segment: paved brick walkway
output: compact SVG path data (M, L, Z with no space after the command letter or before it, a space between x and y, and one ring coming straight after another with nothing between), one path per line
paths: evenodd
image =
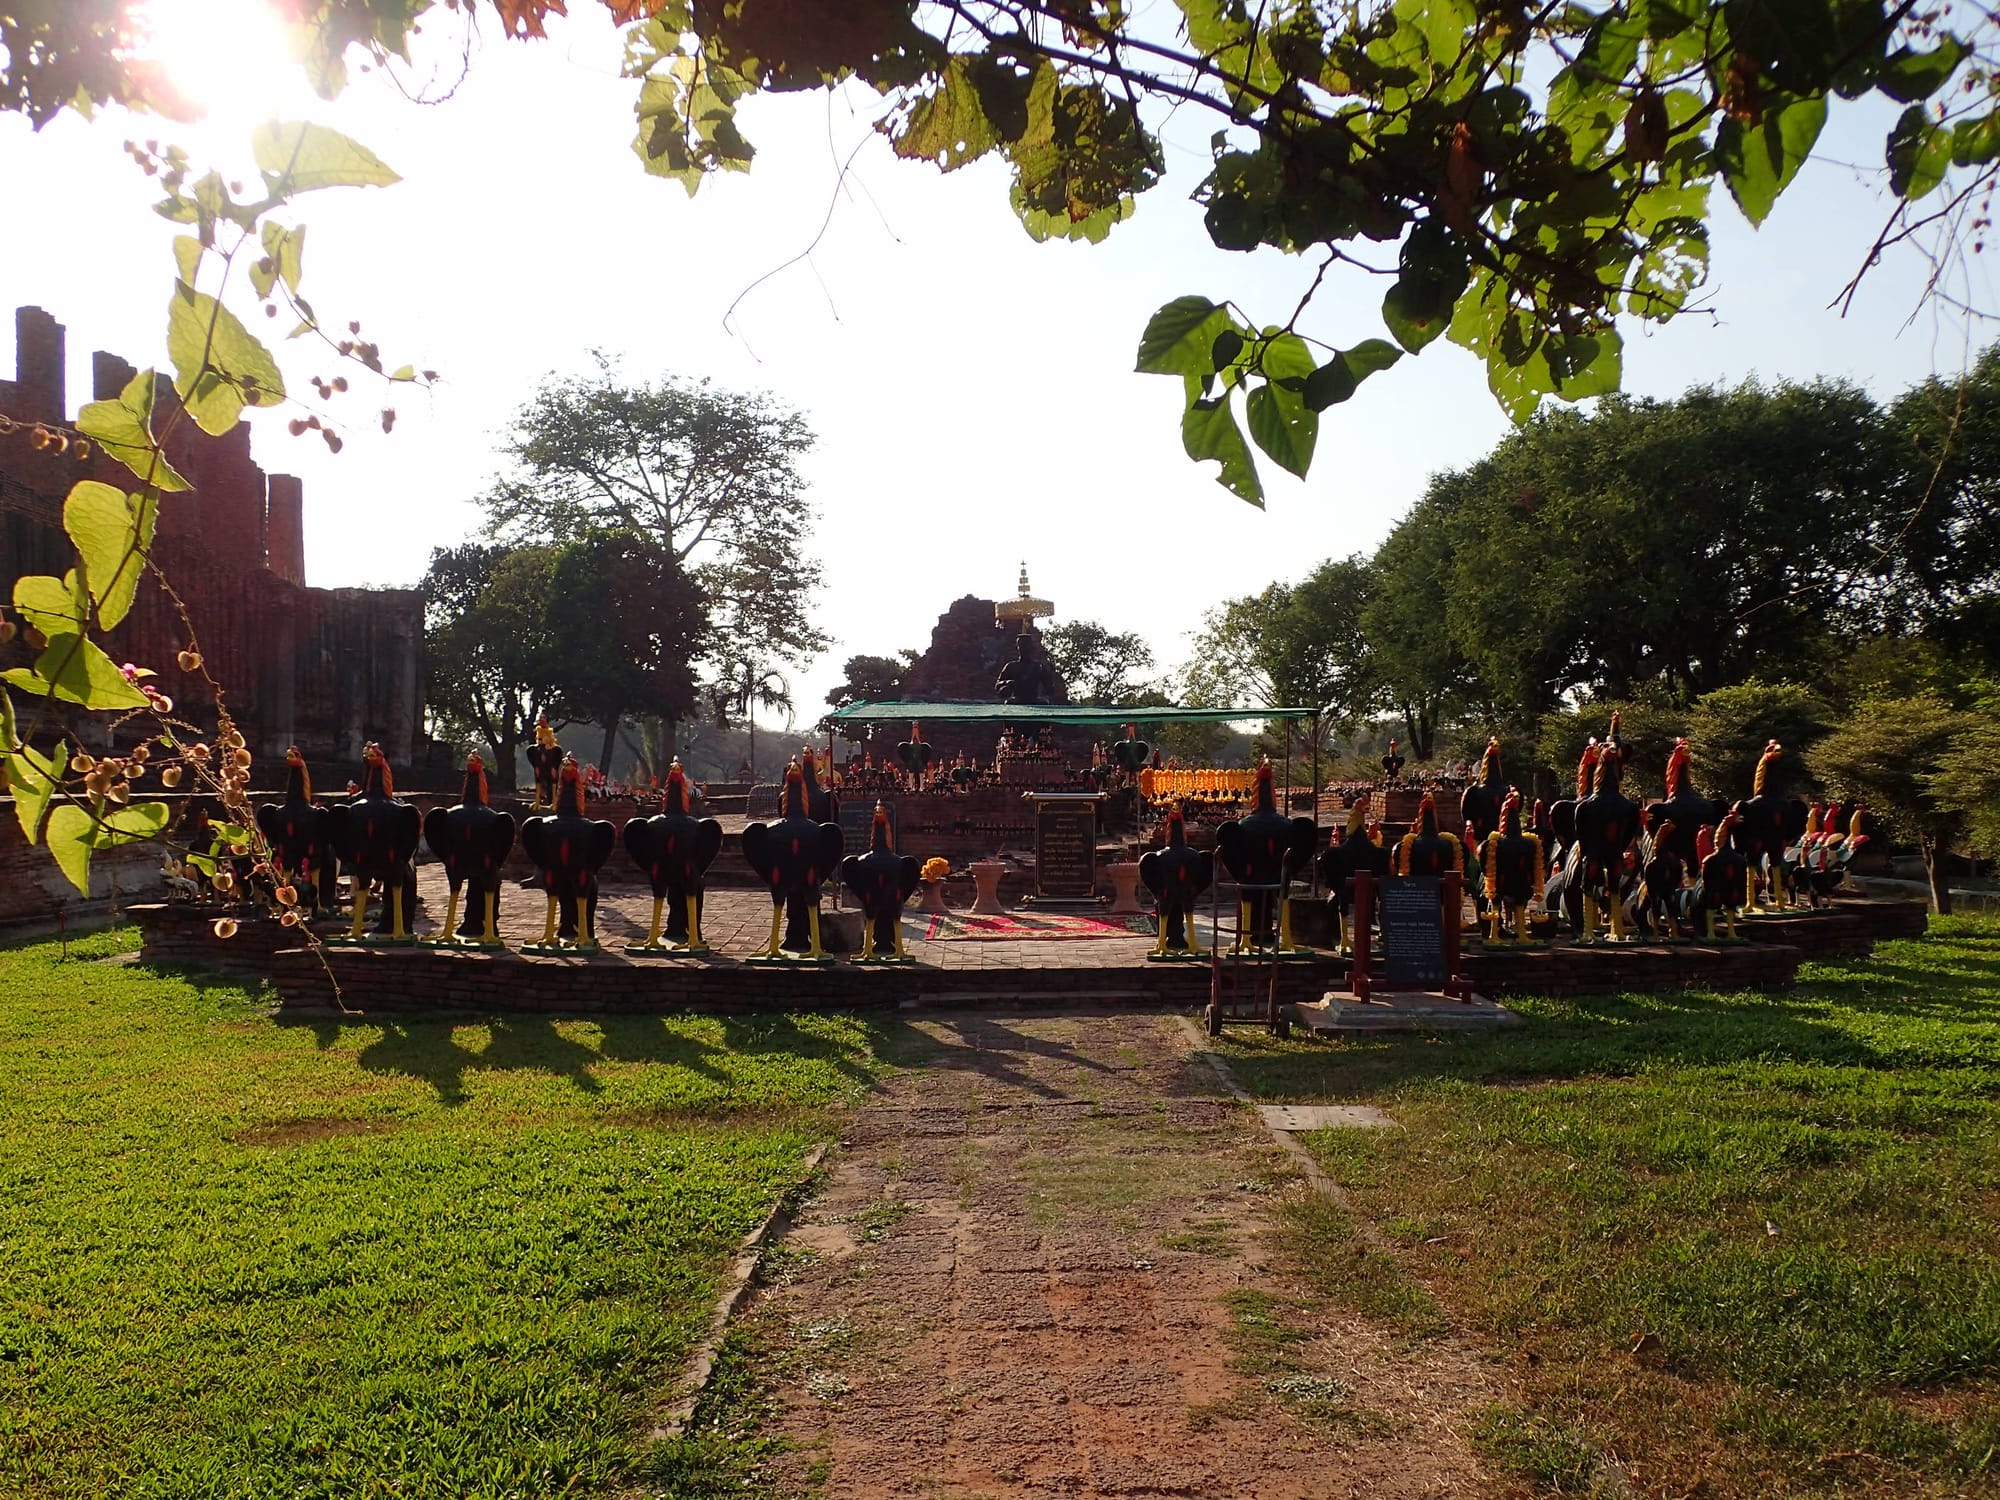
M1310 1192L1246 1108L1223 1095L1172 1018L1136 1015L1003 1020L961 1013L894 1027L887 1046L898 1068L861 1109L831 1161L831 1182L783 1241L777 1278L745 1314L779 1380L780 1429L792 1446L781 1479L832 1498L1226 1497L1474 1500L1491 1492L1463 1438L1464 1413L1495 1398L1480 1362L1439 1340L1417 1345L1333 1309L1274 1264L1272 1208L1285 1194Z

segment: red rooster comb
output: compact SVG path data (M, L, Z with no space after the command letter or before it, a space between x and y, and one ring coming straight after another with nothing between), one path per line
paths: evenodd
M303 766L305 762L302 751L299 746L295 744L287 748L286 757L287 766Z
M1697 830L1696 841L1696 854L1698 862L1705 862L1715 851L1717 839L1716 831L1714 825L1704 824Z
M1676 738L1666 766L1664 782L1666 796L1670 799L1677 796L1684 781L1690 760L1690 750L1685 737Z
M476 751L468 753L465 768L468 772L482 772L484 768L483 757Z
M386 757L379 743L371 741L364 746L363 757L367 773L378 778L382 793L387 796L394 796L393 774Z
M875 806L872 823L871 836L874 847L885 849L893 849L893 837L887 809L884 803L878 800Z
M1577 768L1577 796L1581 798L1589 793L1591 782L1591 778L1600 757L1599 743L1594 736L1589 739L1582 753Z

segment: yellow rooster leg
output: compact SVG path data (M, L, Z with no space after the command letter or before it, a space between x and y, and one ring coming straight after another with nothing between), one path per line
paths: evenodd
M905 946L900 912L894 928L894 951L897 958L907 960L909 956Z
M1728 936L1731 941L1737 940L1736 919L1736 914L1733 908L1724 910Z
M643 947L652 948L659 946L663 921L664 898L655 898L649 931Z
M1713 908L1709 908L1704 911L1705 934L1708 941L1713 942L1716 936L1714 914Z
M1279 923L1278 946L1281 951L1289 952L1294 950L1294 943L1292 939L1290 901L1288 897L1280 896L1278 900L1279 908Z
M808 906L807 910L810 939L810 958L816 961L823 957L820 932L819 913L816 903Z
M459 889L453 888L450 895L447 914L442 930L442 941L455 941L453 934L456 925L459 900Z
M1251 920L1251 904L1247 901L1239 901L1239 923L1234 952L1242 953L1249 944L1247 937Z
M1168 917L1164 911L1158 915L1158 929L1156 945L1152 951L1156 954L1164 954L1167 950Z
M547 899L547 909L545 929L540 945L544 947L553 947L556 941L559 905L557 896L551 895Z
M1586 892L1583 898L1583 914L1584 920L1581 941L1588 943L1595 941L1598 914L1597 903L1594 895Z
M393 878L387 882L391 916L391 928L389 936L393 939L400 939L406 936L402 906L402 882Z
M783 904L774 902L770 938L764 957L778 958L783 918Z
M686 947L691 950L700 951L706 948L701 935L699 921L699 902L695 896L690 895L686 898L688 931L688 938Z
M1489 941L1497 945L1501 940L1501 925L1502 913L1500 904L1496 901L1489 907Z
M1336 952L1344 953L1349 950L1349 940L1344 912L1340 908L1337 902L1333 905L1336 927Z
M364 933L368 885L357 877L354 883L353 920L349 935L351 941L358 942L362 940Z
M484 897L484 914L483 941L488 944L498 944L497 925L498 891L494 890L486 893Z
M874 956L873 925L864 911L862 927L862 944L858 962L873 962Z

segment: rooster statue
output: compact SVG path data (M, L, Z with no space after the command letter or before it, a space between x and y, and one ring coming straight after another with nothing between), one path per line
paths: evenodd
M696 818L691 811L688 782L677 758L670 766L659 813L647 818L632 817L624 826L622 837L626 851L647 877L655 899L648 936L642 943L627 943L626 951L633 955L704 954L710 951L702 939L700 921L706 872L720 851L724 830L715 818ZM662 938L663 914L666 918L665 942Z
M1406 759L1398 752L1398 741L1392 737L1387 753L1381 758L1380 763L1383 769L1385 784L1392 785L1398 782Z
M1737 839L1750 870L1754 893L1761 890L1763 902L1781 907L1789 903L1783 870L1784 851L1803 835L1809 810L1802 799L1784 797L1775 782L1784 747L1773 738L1761 753L1753 778L1753 795L1737 805Z
M1276 809L1273 770L1267 758L1256 771L1252 812L1243 817L1222 823L1217 831L1216 848L1226 872L1243 888L1236 951L1248 946L1259 953L1294 953L1298 951L1291 940L1289 906L1284 889L1289 880L1307 869L1317 850L1317 830L1311 818L1290 818ZM1276 950L1270 948L1274 915L1278 931Z
M774 905L770 941L750 962L779 962L800 955L815 963L826 961L820 941L818 900L820 886L839 867L843 841L838 824L817 822L808 815L801 767L795 762L787 767L779 818L771 823L752 822L743 830L742 845L745 859L769 891Z
M306 916L332 909L337 901L337 861L329 839L327 812L313 803L309 771L301 749L295 745L286 751L287 787L282 803L260 805L256 814L257 825L269 845L276 872L296 893L299 910Z
M1631 904L1638 923L1656 936L1672 942L1681 936L1679 917L1692 905L1684 891L1688 866L1679 851L1676 823L1667 817L1641 839L1640 879Z
M920 885L920 863L914 858L894 853L887 808L878 800L872 821L870 847L866 852L839 860L839 874L842 884L855 895L863 913L862 948L856 964L913 964L903 943L901 910Z
M913 722L910 727L910 739L895 746L897 756L909 777L912 787L921 790L927 769L934 759L933 747L922 739L921 725Z
M1463 870L1465 848L1460 840L1439 830L1435 799L1427 792L1420 801L1417 821L1399 842L1395 852L1394 873L1399 876L1440 878L1448 872Z
M1576 803L1574 815L1576 843L1582 857L1578 870L1582 884L1583 922L1578 941L1588 943L1597 940L1596 924L1600 915L1608 917L1611 941L1627 940L1624 900L1627 853L1638 832L1640 808L1622 793L1623 756L1614 743L1606 743L1598 757L1593 791Z
M1487 841L1499 826L1502 809L1512 791L1503 773L1500 740L1496 737L1490 737L1482 756L1478 779L1465 789L1460 800L1460 817L1466 827L1468 852L1475 858L1482 858ZM1476 904L1483 918L1487 899L1482 882L1475 892Z
M1110 746L1114 763L1129 777L1134 776L1147 765L1152 753L1151 744L1138 738L1135 725L1128 724L1123 726L1123 737Z
M808 816L817 822L832 822L837 820L837 804L833 791L819 780L817 758L811 746L804 746L799 756ZM830 778L833 769L830 757L827 763Z
M1715 915L1719 910L1725 917L1729 941L1738 941L1734 920L1749 900L1749 865L1736 840L1737 816L1732 809L1715 828L1703 827L1697 838L1699 876L1693 888L1690 910L1708 941L1716 941Z
M502 946L497 930L501 870L515 843L515 818L491 806L483 757L475 752L467 756L460 804L447 808L434 808L422 822L425 841L444 866L450 889L449 907L436 946L448 946L461 942L488 949ZM464 922L454 931L462 888L470 886Z
M1554 842L1549 851L1551 868L1566 866L1568 853L1575 840L1575 813L1577 805L1590 794L1601 752L1600 742L1593 735L1585 746L1577 766L1575 794L1573 798L1559 799L1547 810Z
M1379 881L1389 873L1390 854L1380 841L1379 826L1371 828L1367 821L1368 801L1360 798L1350 807L1344 831L1330 832L1328 846L1317 855L1315 870L1327 893L1327 900L1335 915L1336 951L1347 952L1351 947L1348 923L1356 901L1350 884L1356 875L1366 872Z
M553 813L529 818L520 827L520 844L538 869L537 883L547 894L547 919L541 941L522 945L522 952L534 954L595 951L598 946L595 930L599 872L617 843L617 828L610 822L585 817L585 789L575 757L565 756L559 773Z
M329 841L352 882L353 925L345 941L362 942L369 885L380 881L385 895L386 927L377 927L382 940L396 944L413 941L407 929L415 894L414 857L421 839L421 817L415 805L395 798L392 773L380 745L372 741L364 747L364 777L361 791L346 803L326 809Z
M1663 798L1646 806L1644 813L1644 825L1657 839L1662 826L1670 823L1673 829L1671 848L1690 872L1697 866L1696 844L1699 828L1716 825L1726 810L1720 801L1704 796L1694 788L1690 774L1691 754L1686 738L1677 738L1665 769Z
M559 775L566 756L546 715L540 714L535 727L535 744L527 748L526 756L533 771L535 786L534 811L547 811L555 806Z
M1168 811L1164 846L1141 855L1139 877L1155 900L1158 919L1158 941L1147 961L1165 962L1204 958L1208 955L1191 933L1197 904L1213 882L1214 855L1192 848L1186 843L1184 817L1177 806Z
M1496 828L1483 841L1481 863L1490 942L1501 943L1503 914L1510 925L1514 942L1526 942L1530 935L1529 906L1541 897L1548 877L1541 838L1521 826L1521 799L1518 791L1510 788L1501 806Z

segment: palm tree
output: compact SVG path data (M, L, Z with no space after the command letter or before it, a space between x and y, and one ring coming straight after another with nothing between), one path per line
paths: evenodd
M758 708L784 711L787 730L792 727L794 706L788 680L783 674L750 658L730 663L711 690L712 700L719 723L727 725L733 717L741 717L749 734L749 758L754 782L756 770L755 734L755 713Z

